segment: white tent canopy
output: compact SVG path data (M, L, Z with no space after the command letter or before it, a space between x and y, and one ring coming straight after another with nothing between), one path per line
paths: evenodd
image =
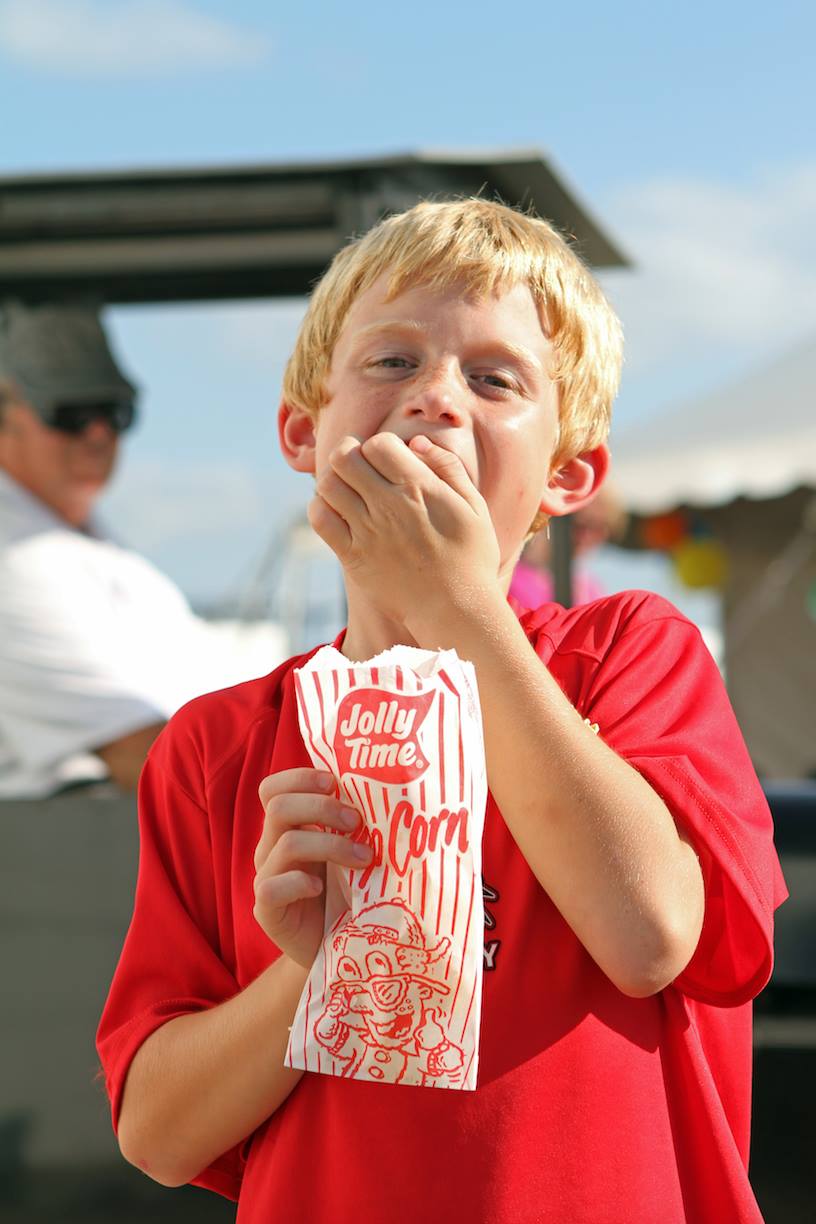
M723 505L738 497L765 498L781 495L801 485L816 485L816 338L812 338L753 375L701 399L668 410L665 414L626 430L614 439L612 477L630 511L642 514L663 512L681 504L704 506Z

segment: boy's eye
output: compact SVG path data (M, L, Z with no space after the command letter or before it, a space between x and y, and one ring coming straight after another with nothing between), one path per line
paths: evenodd
M376 366L386 368L406 368L411 364L408 359L398 356L386 356L375 360L373 364Z
M488 385L499 389L508 390L514 389L516 384L510 376L498 373L475 374L475 377L482 380Z

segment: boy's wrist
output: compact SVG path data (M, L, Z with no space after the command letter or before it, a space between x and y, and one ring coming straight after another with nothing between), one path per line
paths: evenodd
M302 965L286 953L282 952L268 967L267 973L270 969L277 982L286 982L286 989L293 993L298 992L302 989L308 979L311 969Z
M460 588L455 597L446 596L438 599L428 599L412 615L405 625L418 647L432 650L454 648L467 651L470 643L487 636L494 638L503 623L517 625L517 620L501 588L497 585L488 587L477 586Z

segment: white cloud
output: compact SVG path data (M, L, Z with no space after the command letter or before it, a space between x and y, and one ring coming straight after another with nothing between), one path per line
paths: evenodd
M605 218L638 265L629 273L606 273L602 279L623 320L627 335L627 374L639 373L702 349L726 351L734 357L752 357L777 350L816 328L816 233L812 224L816 208L816 163L770 168L745 185L667 178L625 186L602 205Z
M142 76L209 68L231 68L259 61L268 51L268 42L256 33L198 11L178 0L25 0L0 0L0 53L24 65L60 75L81 77Z

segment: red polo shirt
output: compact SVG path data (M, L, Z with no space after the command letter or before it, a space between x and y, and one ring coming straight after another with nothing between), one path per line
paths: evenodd
M200 1174L195 1182L239 1200L238 1224L347 1222L489 1221L493 1224L654 1224L758 1222L761 1218L747 1176L751 1087L751 1002L771 973L773 910L788 895L773 846L769 812L715 666L695 627L668 603L648 593L630 592L567 611L552 603L521 618L534 649L578 710L653 785L696 847L706 882L706 914L700 943L688 967L672 985L645 1000L628 998L601 972L539 885L490 799L482 849L486 913L484 986L478 1088L470 1092L378 1084L308 1073L268 1122ZM100 1025L97 1041L116 1127L129 1061L150 1032L173 1017L216 1005L245 988L279 953L253 920L253 853L263 824L257 784L270 772L311 764L298 731L293 671L304 659L293 659L265 678L199 698L177 714L152 749L140 786L141 856L133 919Z

